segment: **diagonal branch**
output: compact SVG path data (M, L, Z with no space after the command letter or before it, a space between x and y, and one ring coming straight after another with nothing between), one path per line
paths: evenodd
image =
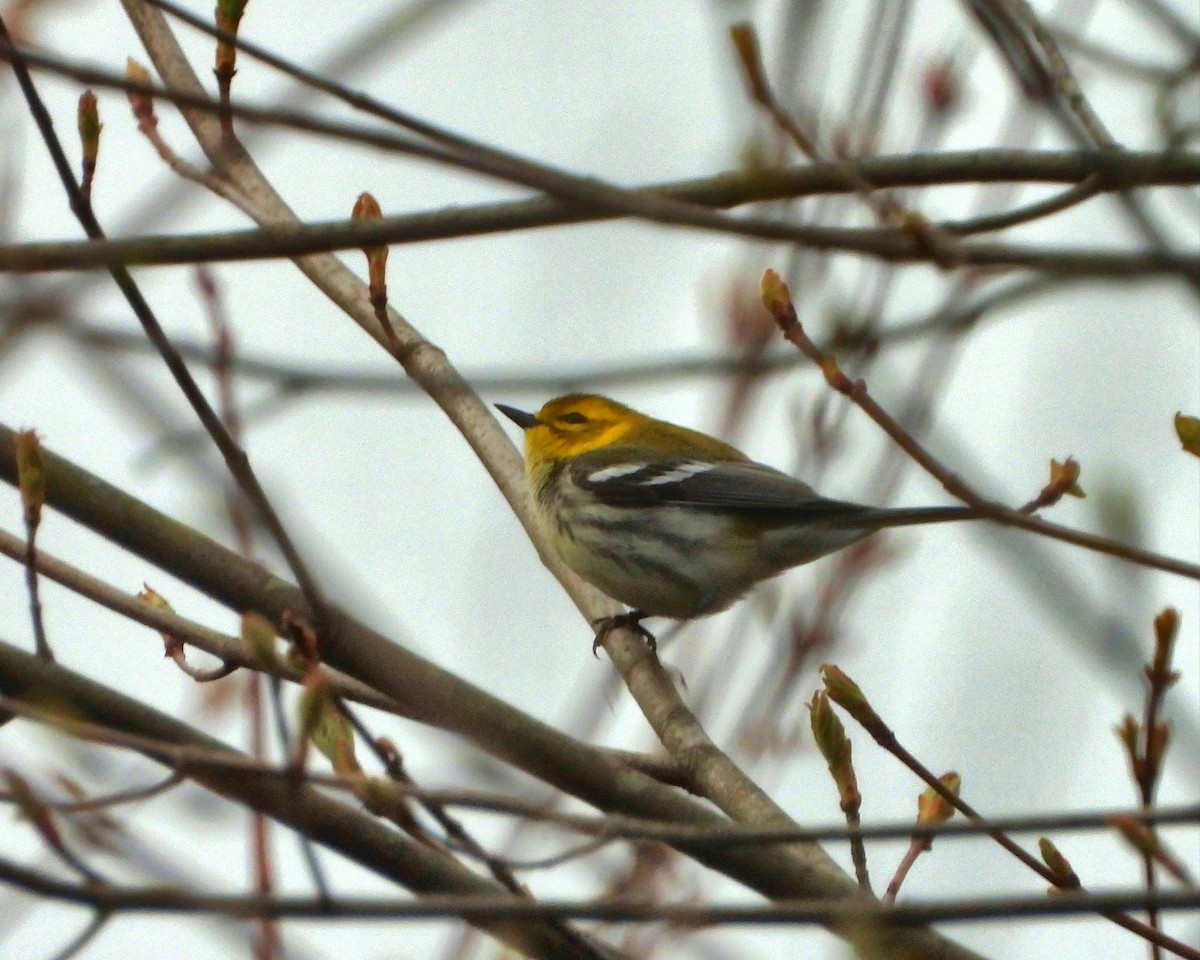
M464 893L502 895L507 893L499 884L474 874L448 855L387 827L374 818L297 781L290 783L273 778L248 777L213 766L181 769L189 779L224 797L271 817L372 871L419 894ZM68 702L74 715L171 746L192 746L236 756L244 756L192 727L62 667L41 669L36 658L0 641L0 689L6 697L31 704ZM479 925L511 946L536 958L598 960L605 954L580 943L576 934L559 925L485 922ZM171 766L170 755L146 746L141 751L151 759Z
M393 700L399 712L410 719L459 734L496 757L601 810L683 826L713 826L729 823L706 806L634 769L610 753L578 741L534 719L361 624L331 604L329 628L322 638L321 660L366 683ZM294 586L46 450L45 459L47 504L238 612L255 610L276 621L286 612L305 615L304 597ZM746 850L730 845L689 844L686 840L671 845L690 857L774 899L817 898L827 900L858 899L858 887L814 843L791 843ZM895 932L897 955L930 960L967 960L977 955L923 928ZM10 431L0 425L0 477L15 483L15 465ZM743 823L765 827L790 827L790 822L746 816ZM643 643L632 637L621 658L645 658ZM639 684L649 680L639 673Z

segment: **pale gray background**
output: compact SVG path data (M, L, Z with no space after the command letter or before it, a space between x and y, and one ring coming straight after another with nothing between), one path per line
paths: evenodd
M1200 600L1195 584L1013 534L949 528L896 535L891 547L903 553L849 609L834 659L861 683L906 745L933 768L960 770L969 801L991 815L1128 805L1135 799L1111 726L1142 704L1134 665L1119 684L1083 648L1123 628L1148 652L1151 616L1168 603L1182 610L1175 713L1186 730L1197 730ZM564 724L612 669L591 657L589 630L546 572L483 470L432 402L405 395L306 399L251 429L247 443L260 477L334 596L439 663L550 723ZM724 34L728 21L751 16L769 38L780 4L480 2L460 2L343 80L453 129L575 171L633 185L731 170L753 124ZM1016 503L1042 486L1049 457L1077 456L1091 498L1057 506L1053 519L1094 530L1105 492L1136 499L1148 548L1195 560L1200 527L1198 462L1179 453L1169 420L1176 410L1200 411L1196 303L1180 284L1098 288L1044 298L971 334L940 403L930 444L974 482ZM388 275L393 302L465 372L568 368L720 352L722 302L731 277L753 278L784 255L701 234L623 223L394 248ZM185 461L157 456L155 428L76 351L46 336L0 357L0 417L11 426L37 427L48 446L165 510L229 541L219 484ZM391 213L519 194L463 175L297 134L255 139L257 159L302 218L340 218L365 188ZM401 373L286 263L215 268L243 353ZM94 204L113 234L242 228L243 216L191 186L179 187L137 132L121 97L100 93L105 130ZM206 726L193 684L161 657L159 639L47 583L44 595L50 637L63 663ZM242 820L225 807L177 794L119 814L150 851L220 890L239 890L249 872ZM6 240L74 238L79 234L7 70L0 78ZM382 15L378 3L254 0L244 34L314 68ZM947 927L951 934L995 958L1142 957L1144 946L1103 920ZM944 842L912 872L904 893L918 897L1042 891L1044 883L993 846ZM233 632L234 617L52 513L41 530L42 546L133 592L148 580L185 614ZM288 924L285 941L298 957L437 957L448 938L431 924ZM62 2L36 11L37 39L57 51L119 71L127 54L145 60L116 3ZM881 152L911 149L921 70L933 52L980 46L956 3L920 2ZM85 957L244 955L232 928L133 916L113 921ZM793 432L821 387L803 367L763 390L745 446L754 457L792 468ZM0 958L48 956L85 918L0 890ZM836 822L836 799L822 762L809 750L785 769L751 769L800 823ZM953 148L993 145L1013 89L989 53L969 74L967 109L946 137ZM866 822L909 816L920 784L853 729ZM620 398L667 418L712 429L724 394L717 384L677 379L619 392ZM839 956L844 949L823 934L732 929L696 935L718 957ZM172 336L208 337L190 269L141 269L137 278ZM469 781L450 738L383 719L418 781L432 786ZM1136 242L1113 202L1101 201L1016 236L1070 245ZM1115 842L1065 834L1060 844L1087 885L1137 884L1141 865ZM1088 93L1120 140L1143 147L1150 104L1132 87L1083 69ZM823 108L837 117L867 2L839 12L825 48ZM1094 35L1154 59L1178 52L1122 4L1107 0L1085 24ZM32 771L75 766L52 736L12 726L0 738L0 764ZM626 695L614 692L592 737L627 748L650 748L652 736ZM1020 572L1037 552L1083 591L1075 611L1053 608ZM78 301L81 317L125 331L136 326L111 284L97 279ZM0 564L6 640L31 642L21 568ZM707 636L724 636L738 612L692 628L667 657L687 675L704 670ZM941 281L930 271L911 271L888 313L907 318L936 303ZM720 699L734 705L771 650L749 630ZM1160 793L1163 802L1195 800L1200 769L1177 749ZM871 386L885 404L904 395L909 354L900 349L872 372ZM285 86L267 70L243 59L234 95L271 103ZM38 84L73 148L75 85L41 75ZM129 365L186 424L189 416L153 361ZM5 826L2 853L48 865L26 827ZM920 201L927 214L961 216L975 193L944 190ZM276 835L284 889L309 889L289 837ZM863 480L850 459L821 482L828 494L855 499ZM529 881L555 895L595 890L591 870ZM382 884L327 857L337 892L380 891ZM936 483L912 470L898 503L942 502ZM175 197L166 220L130 219L143 199L169 187ZM885 883L904 845L871 848L876 883ZM202 76L212 62L210 41L179 30ZM182 123L164 108L161 122L173 145L195 158ZM0 496L0 523L20 530L17 495ZM536 408L546 392L488 396L489 400ZM151 780L149 765L123 758L129 784ZM841 270L832 293L851 298L856 272ZM784 590L803 597L810 573L786 576ZM862 465L882 441L861 425ZM78 281L64 275L27 278L40 289ZM1174 834L1197 868L1196 834ZM224 718L218 728L240 743L239 725ZM714 897L743 896L719 882ZM1196 923L1170 928L1194 938ZM5 276L0 299L18 288Z

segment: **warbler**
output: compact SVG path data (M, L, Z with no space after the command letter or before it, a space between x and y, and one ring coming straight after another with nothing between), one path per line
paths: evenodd
M523 430L526 474L540 525L567 565L585 580L632 609L627 613L599 621L594 651L608 630L620 625L634 628L655 648L654 636L640 623L646 616L688 620L725 610L759 582L850 545L883 528L976 518L970 507L877 508L826 498L798 479L751 459L733 446L703 433L653 418L600 395L571 394L548 401L536 414L500 404L496 407Z

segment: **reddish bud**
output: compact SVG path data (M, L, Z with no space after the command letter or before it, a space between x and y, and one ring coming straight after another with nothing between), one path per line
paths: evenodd
M935 62L927 67L922 77L922 88L926 109L931 113L939 117L944 117L953 111L961 102L962 86L960 73L955 63L948 57Z
M127 97L134 115L143 133L147 134L157 126L157 119L152 96L142 91L127 90ZM133 83L147 85L151 83L151 76L147 70L131 58L127 58L126 71L126 79Z

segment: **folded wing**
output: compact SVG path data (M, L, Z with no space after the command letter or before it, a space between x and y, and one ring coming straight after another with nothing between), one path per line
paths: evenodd
M687 457L655 458L651 452L630 448L614 460L611 450L598 452L601 456L586 454L577 458L570 467L572 481L608 505L622 507L675 505L762 514L797 519L808 517L814 520L847 520L870 513L870 508L822 497L806 484L773 468L751 461L705 461Z

